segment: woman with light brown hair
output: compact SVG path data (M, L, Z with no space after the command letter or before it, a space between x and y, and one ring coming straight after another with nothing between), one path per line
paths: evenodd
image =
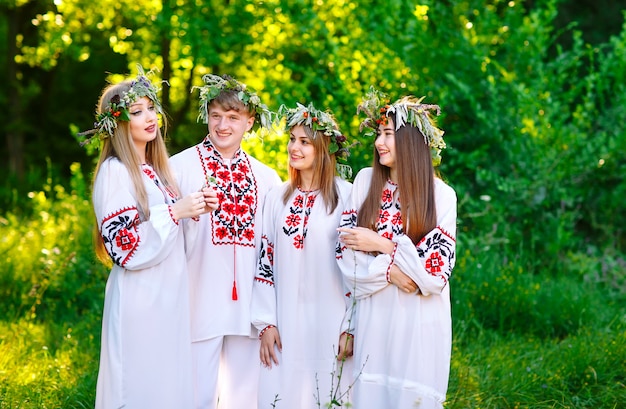
M448 281L455 263L456 209L456 195L453 189L436 176L434 167L440 163L440 152L445 146L442 131L436 127L429 111L439 111L439 106L422 104L420 99L405 97L389 105L384 94L372 89L358 109L368 115L362 125L374 139L374 165L360 171L354 180L350 202L342 217L339 239L341 254L338 260L347 287L351 288L356 301L354 315L354 368L359 371L353 392L354 408L442 408L447 390L451 350L451 313Z
M281 107L279 113L285 118L289 141L287 146L290 180L268 192L263 212L263 230L258 268L254 282L251 312L253 325L259 330L261 370L259 384L258 409L273 408L320 408L333 401L347 402L350 382L351 344L341 332L348 327L342 322L349 300L345 295L341 274L335 260L337 228L343 209L347 203L351 184L336 174L349 169L345 164L337 163L347 156L347 142L330 113L316 109L312 104L307 105L297 104L295 108Z
M183 230L185 223L195 224L192 220L217 207L217 197L211 189L198 186L198 191L181 198L168 164L168 157L158 117L163 114L156 89L140 68L137 78L110 85L104 89L98 105L94 129L80 134L90 136L85 142L94 144L102 150L95 170L92 196L97 225L96 253L107 265L113 265L106 286L103 318L101 352L95 404L96 409L189 408L193 406L189 298Z

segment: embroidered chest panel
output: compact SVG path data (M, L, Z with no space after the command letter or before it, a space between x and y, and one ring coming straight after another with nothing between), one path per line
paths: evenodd
M311 211L314 205L317 194L309 192L304 192L298 191L290 204L288 213L284 220L282 230L285 235L293 238L292 244L295 249L303 249L304 245L304 240L306 237L308 229L308 223Z
M211 213L212 229L211 228L212 242L216 245L228 245L235 244L253 247L255 237L254 226L258 203L258 187L251 168L250 160L241 150L230 163L226 163L210 144L202 144L196 148L201 161L205 179L214 178L220 206L216 211Z
M388 183L382 193L381 200L381 205L376 225L380 235L391 240L394 236L402 233L403 231L401 209L399 200L394 200L394 195L398 186L392 185Z
M151 166L147 164L143 164L142 169L143 173L149 177L153 181L156 186L164 195L165 203L170 204L175 203L177 199L177 195L167 186L162 183L154 170Z

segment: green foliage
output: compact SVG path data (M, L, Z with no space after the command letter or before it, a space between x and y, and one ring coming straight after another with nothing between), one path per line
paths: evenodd
M505 245L483 241L463 240L458 244L459 262L451 283L455 322L466 331L471 331L474 323L478 328L491 330L505 334L514 334L542 339L560 339L576 333L589 325L605 326L615 319L617 311L623 307L626 296L623 274L623 257L611 260L605 256L603 261L618 269L612 269L601 278L599 274L601 255L587 256L576 253L569 254L565 264L571 265L570 274L554 277L547 273L539 275L534 273L534 254L512 249ZM459 338L471 341L474 334L470 333Z
M0 274L0 408L44 408L48 407L81 408L93 407L99 345L100 319L107 271L102 266L95 264L91 241L92 213L87 194L88 188L76 163L72 168L71 192L59 185L45 185L42 191L30 193L28 199L33 212L30 217L8 213L0 221L0 253L2 257Z
M103 270L95 265L92 250L91 230L93 215L87 193L87 188L78 164L72 166L73 178L71 182L72 191L68 192L60 185L45 185L43 191L29 193L33 216L25 222L13 214L7 214L0 228L3 239L0 243L0 252L3 256L3 268L0 280L2 295L0 299L0 315L9 318L26 318L39 321L77 320L82 314L100 305L101 295L93 296L102 292L104 279Z
M91 127L94 106L108 73L125 73L140 63L147 68L157 67L170 84L163 103L173 122L170 145L172 154L202 139L207 126L197 123L197 95L188 92L204 73L229 74L252 86L271 109L301 102L332 110L345 136L360 141L349 160L355 172L371 163L373 142L359 136L355 108L371 84L397 98L404 94L425 95L425 102L441 105L443 114L438 120L448 144L440 170L459 195L458 261L451 281L455 334L448 408L577 408L618 407L624 401L626 277L624 196L626 192L626 30L624 14L613 13L609 30L574 1L515 2L502 0L433 1L378 0L307 2L285 0L216 2L67 1L39 2L2 2L0 22L1 49L0 66L7 67L10 80L0 84L0 122L7 127L0 140L12 148L2 164L14 161L12 141L22 138L26 174L6 177L0 190L1 209L0 228L0 407L92 407L97 358L100 316L106 270L95 262L90 245L92 220L87 187L77 162L89 173L94 164L70 135ZM245 141L245 149L286 176L286 137L278 132ZM581 16L592 32L577 31L571 15ZM618 2L608 2L604 10L619 10ZM619 17L621 31L613 29Z

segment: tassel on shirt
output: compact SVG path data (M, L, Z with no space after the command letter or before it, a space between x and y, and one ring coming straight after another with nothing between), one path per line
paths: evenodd
M238 299L237 289L236 285L236 281L234 279L233 283L232 294L232 300L237 301Z

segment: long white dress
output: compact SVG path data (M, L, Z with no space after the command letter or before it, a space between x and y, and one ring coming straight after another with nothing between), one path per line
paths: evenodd
M397 185L388 180L383 192L377 227L379 234L396 242L393 255L382 254L375 257L371 254L352 250L340 245L341 256L337 259L347 285L351 287L356 300L355 339L355 368L357 380L353 393L353 401L355 409L404 408L442 408L448 385L452 334L450 297L448 281L455 263L456 211L456 193L440 179L435 179L435 196L438 225L416 245L403 233ZM359 172L354 182L350 202L343 215L341 225L347 227L355 226L358 211L369 189L372 169L366 168ZM394 263L419 286L418 294L407 294L389 282L389 269Z
M325 407L330 401L331 390L337 391L337 381L342 369L340 392L336 397L347 390L351 379L351 357L342 366L336 359L339 336L347 325L341 325L349 302L336 261L335 245L341 213L347 203L351 184L337 177L336 182L339 194L339 203L331 215L318 191L295 190L285 204L282 199L289 182L270 191L265 203L262 245L258 270L253 289L252 322L260 332L271 324L278 328L283 348L278 354L279 365L261 369L259 389L259 408L296 408L300 409ZM343 397L345 403L349 398Z
M182 226L171 217L170 206L176 200L163 186L153 169L148 165L142 165L144 184L148 195L150 219L145 222L137 207L137 202L128 171L118 159L110 158L103 163L94 182L93 200L96 217L107 251L114 263L106 285L102 331L102 341L95 407L99 409L123 408L128 409L164 409L193 407L188 282Z

